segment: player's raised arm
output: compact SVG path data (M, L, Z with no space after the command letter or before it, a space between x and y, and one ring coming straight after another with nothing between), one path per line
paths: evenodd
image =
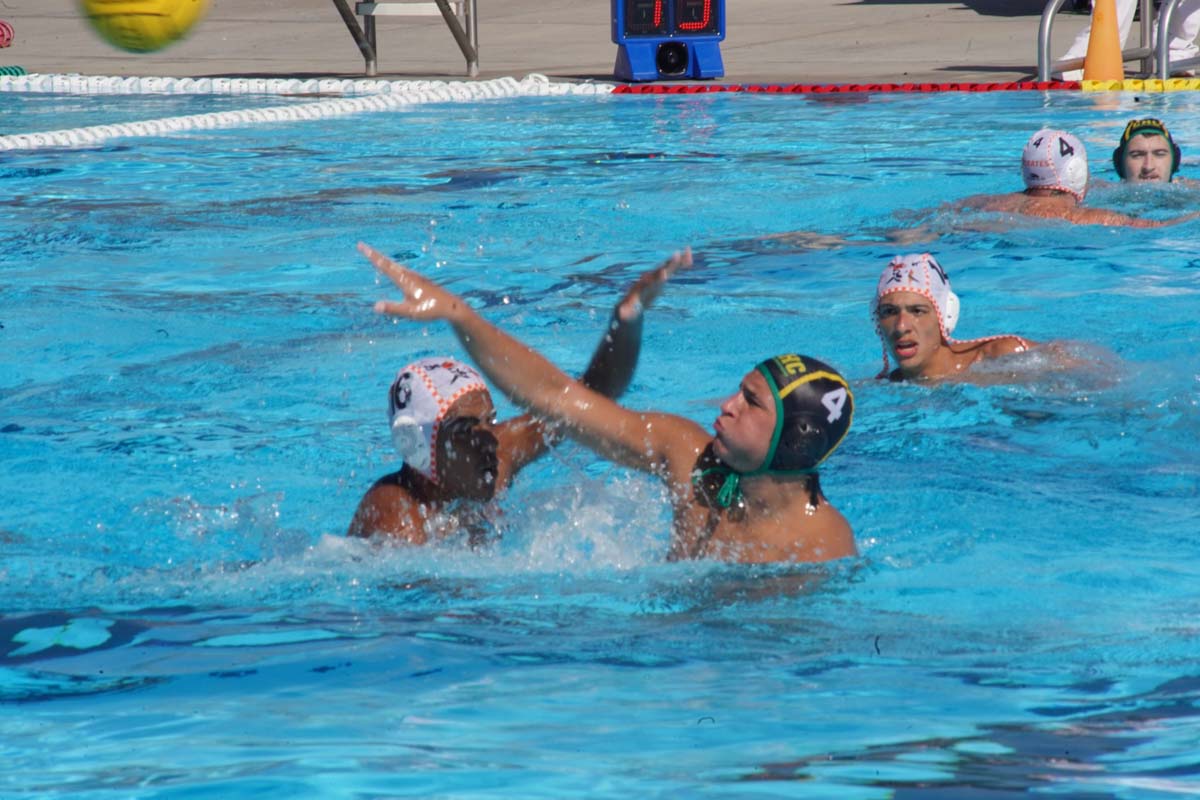
M359 248L379 271L388 276L404 295L400 301L379 301L375 305L376 312L420 321L443 320L450 323L465 349L488 378L515 403L566 426L569 435L608 458L638 469L661 472L684 459L689 466L709 437L702 428L691 421L671 415L633 412L566 375L543 356L482 318L464 300L416 272L397 263L361 242Z

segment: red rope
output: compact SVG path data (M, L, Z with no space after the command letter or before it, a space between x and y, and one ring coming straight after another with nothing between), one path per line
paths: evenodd
M1016 91L1077 90L1082 86L1076 81L1021 81L1017 82L976 83L913 83L833 84L765 84L746 85L730 84L664 84L654 83L620 84L613 89L615 94L691 94L721 92L779 93L788 94L867 93L901 92L906 93Z

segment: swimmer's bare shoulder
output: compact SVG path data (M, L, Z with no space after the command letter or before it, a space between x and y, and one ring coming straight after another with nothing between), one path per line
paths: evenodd
M1000 211L1015 210L1015 202L1019 197L1019 195L1004 194L998 195L981 194L971 196L957 202L946 205L946 210L965 210Z
M1003 194L973 196L954 204L953 209L959 211L974 211L1010 215L1021 217L1036 217L1054 219L1064 219L1069 212L1062 198L1033 197L1019 192Z
M425 544L427 539L421 505L404 484L399 471L378 479L364 495L352 517L347 536L364 538L376 536L384 536L392 540L414 544Z
M992 358L1025 352L1038 346L1037 342L1015 335L1006 335L983 343L985 357Z
M981 358L995 358L1027 351L1037 346L1037 343L1016 335L1004 335L974 343L968 341L961 350L953 347L952 350L957 353L974 352Z
M958 359L958 369L965 370L982 361L1025 352L1037 347L1037 342L1015 335L1001 335L980 340L956 341L949 345L951 351ZM960 379L966 380L965 371Z
M791 521L782 520L782 525L771 525L763 542L774 551L769 560L813 563L858 555L851 525L842 514L822 495L819 505L814 508L808 504L807 492L800 492L798 507L791 513Z
M620 414L610 418L610 435L620 440L622 429L637 432L609 455L627 464L661 475L668 487L674 511L673 533L669 559L710 558L747 563L786 562L818 562L857 554L852 530L847 520L823 495L813 507L803 479L785 478L780 481L792 483L790 487L779 486L767 509L755 509L752 499L747 513L741 516L712 508L695 489L694 479L704 468L704 458L713 437L696 422L670 414L641 414L625 411L639 419L636 424L620 420Z
M686 475L676 475L671 482L675 524L669 556L671 560L702 558L749 563L787 562L817 562L857 555L857 550L852 529L845 517L820 492L813 506L805 477L759 478L773 484L768 491L771 501L760 507L751 495L744 509L719 509L707 498L704 490L694 479L715 462L708 445L711 440L701 429L703 449Z
M1062 218L1068 214L1064 196L1044 197L1031 196L1021 192L995 195L979 195L968 198L959 204L961 209L1052 218Z
M1107 209L1095 208L1077 207L1065 216L1069 221L1079 224L1087 224L1114 227L1131 227L1142 228L1161 227L1169 223L1162 221L1136 218L1125 214Z
M960 209L1009 214L1048 219L1060 219L1077 224L1130 227L1158 227L1169 223L1136 218L1111 210L1078 206L1070 195L1060 194L1042 196L1023 193L1010 193L998 195L980 195L968 198L958 204Z
M672 557L701 557L745 563L776 563L780 562L813 563L853 556L857 554L852 528L843 515L823 496L817 506L810 506L807 490L796 490L785 507L773 509L768 515L754 514L751 509L742 520L728 513L722 515L693 553L672 553ZM712 511L697 504L689 512L689 516L710 515Z
M1200 211L1192 212L1168 219L1148 219L1132 217L1124 214L1103 209L1080 209L1084 211L1091 211L1098 212L1098 219L1105 219L1093 224L1116 225L1141 228L1155 228L1172 226L1200 218Z

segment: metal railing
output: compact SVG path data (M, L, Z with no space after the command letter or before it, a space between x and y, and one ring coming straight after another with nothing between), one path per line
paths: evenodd
M1049 81L1052 73L1084 68L1084 59L1080 58L1054 63L1050 52L1052 27L1056 15L1067 0L1048 0L1042 14L1038 37L1038 80ZM1153 19L1152 0L1140 0L1140 46L1122 50L1122 58L1123 62L1140 61L1140 72L1147 75L1154 74L1154 51L1151 46ZM1180 0L1167 0L1164 4L1173 7ZM1160 45L1163 37L1159 37Z
M1156 52L1158 69L1157 74L1162 80L1166 80L1176 71L1189 69L1194 66L1200 65L1200 56L1181 60L1172 63L1170 59L1169 47L1170 43L1170 24L1179 4L1183 0L1164 0L1159 12L1159 17L1157 26L1158 32L1156 47Z
M415 2L411 0L394 0L390 2L356 2L355 12L363 17L364 23L361 27L354 13L350 11L347 0L332 0L335 6L363 55L365 74L372 77L377 75L377 48L376 16L427 16L440 14L450 31L467 63L467 76L476 78L479 73L477 8L475 0L431 0L427 2Z

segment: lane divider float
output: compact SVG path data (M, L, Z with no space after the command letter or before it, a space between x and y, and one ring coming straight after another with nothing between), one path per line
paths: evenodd
M578 83L553 83L543 75L531 75L521 80L510 77L478 82L408 81L280 81L257 79L208 79L189 84L173 79L137 78L94 79L82 76L36 75L0 78L0 91L42 91L115 94L120 93L185 93L180 84L196 90L189 93L270 94L345 94L349 83L355 96L340 96L292 105L208 113L24 134L0 135L0 151L89 146L114 138L161 135L193 130L225 128L244 125L321 119L359 113L394 110L425 103L464 102L495 98L610 94L612 84Z

